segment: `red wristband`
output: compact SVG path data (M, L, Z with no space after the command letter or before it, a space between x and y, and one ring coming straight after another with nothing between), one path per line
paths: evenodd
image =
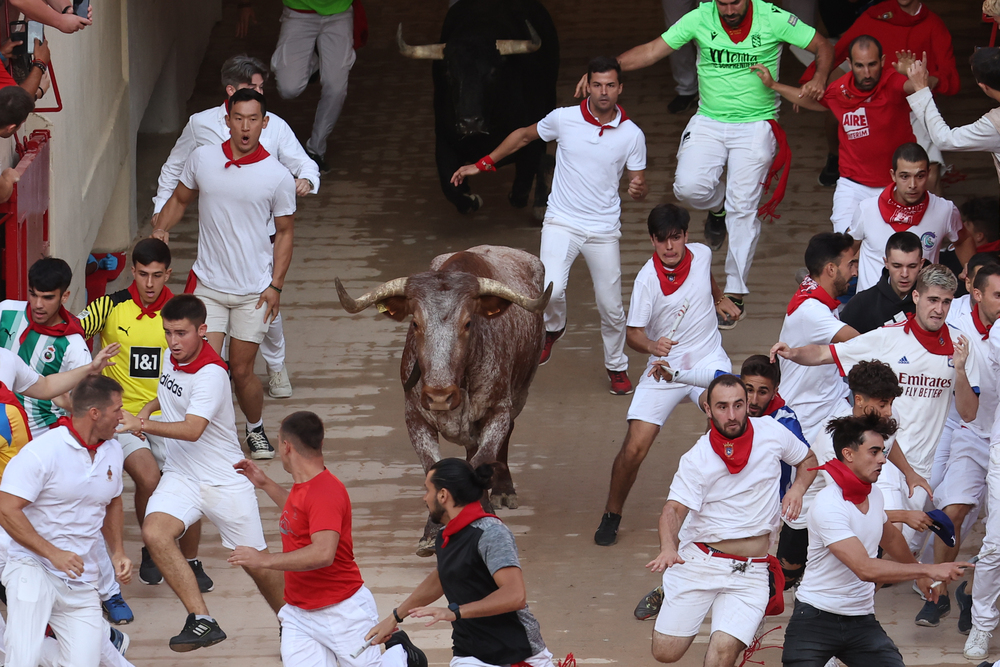
M496 171L495 165L493 159L488 155L477 162L475 166L476 166L478 170L482 172L487 171Z

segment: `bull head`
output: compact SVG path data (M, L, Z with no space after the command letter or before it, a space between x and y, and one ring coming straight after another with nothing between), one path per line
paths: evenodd
M416 59L444 60L444 52L445 44L440 43L414 46L408 45L403 38L403 27L401 22L397 30L397 42L401 54L406 57ZM509 55L530 54L538 50L541 46L541 39L529 21L525 21L530 35L530 40L505 40L499 39L495 41L496 48L500 55L504 56Z
M384 283L374 290L363 295L355 300L349 295L338 276L335 283L339 299L343 307L348 313L356 314L375 304L382 304L380 311L394 317L393 312L383 302L391 298L404 298L408 278L397 278ZM479 290L475 297L497 297L515 304L532 313L544 313L552 291L553 286L551 282L542 295L536 298L530 298L515 291L505 284L495 280L478 277Z

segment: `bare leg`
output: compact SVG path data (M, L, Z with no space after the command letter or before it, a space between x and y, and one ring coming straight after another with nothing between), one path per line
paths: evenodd
M139 526L141 527L145 517L147 502L158 484L160 477L160 472L151 451L147 449L138 449L130 454L124 463L124 468L135 484L135 510Z
M142 528L143 540L163 577L185 607L188 613L203 615L210 615L199 588L193 571L181 552L176 541L184 530L183 522L162 512L155 512L147 517Z
M657 425L637 420L630 420L628 427L627 434L619 452L613 464L611 481L608 499L604 511L616 514L621 514L626 499L636 479L639 468L647 454L660 429Z
M741 652L746 649L746 645L734 637L722 631L716 631L711 635L704 663L705 667L734 667Z
M282 572L274 570L249 568L245 567L243 569L247 572L254 581L260 592L276 615L285 603L283 598L284 582L284 576Z
M654 630L652 638L652 655L658 662L667 663L673 663L679 661L686 652L692 643L695 637L676 637L660 633Z
M198 521L191 525L185 533L178 540L181 552L186 560L196 559L198 555L198 549L200 542L202 523L200 518Z
M258 344L231 338L230 343L229 365L232 372L232 378L238 402L246 418L248 423L255 423L261 420L263 404L263 390L261 382L254 372L253 367L258 349Z

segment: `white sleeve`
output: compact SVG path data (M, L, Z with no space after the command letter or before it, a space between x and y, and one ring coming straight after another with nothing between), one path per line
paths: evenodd
M91 363L92 357L85 341L79 336L74 336L70 341L63 358L60 372L64 372L76 369Z
M630 171L642 171L646 169L646 146L644 134L641 129L637 129L636 136L634 140L629 154L626 159L626 168Z
M5 369L4 375L13 378L12 383L8 388L16 393L22 394L42 377L23 361L19 356L4 348L0 348L0 366L10 366L9 370Z
M978 390L981 386L982 374L981 364L986 360L980 360L976 351L975 345L969 340L969 354L966 365L966 375L970 385L974 389ZM976 331L971 335L979 335Z
M41 492L49 476L49 471L30 446L23 449L9 461L0 480L0 491L16 496L30 502L34 502Z
M856 242L865 238L862 209L859 205L855 210L855 211L852 221L848 229L848 232Z
M705 493L705 482L701 469L696 460L698 444L681 457L677 470L672 480L667 500L672 500L679 503L692 511L698 512L701 508Z
M197 381L193 383L192 392L186 414L204 418L211 422L219 412L223 401L231 401L231 389L227 373L217 366L207 367L208 372L200 371L197 375Z
M539 136L543 141L548 142L558 139L558 117L561 109L554 109L536 124L536 130Z
M804 460L808 455L810 450L803 442L793 435L791 431L784 427L779 425L780 436L779 437L782 451L780 457L782 461L792 466L796 466Z
M312 185L311 193L316 194L319 188L320 180L320 175L317 163L309 157L289 126L283 119L270 115L269 125L277 125L276 131L278 155L274 156L292 173L295 178L308 180Z
M841 511L841 506L833 505L824 503L814 502L809 511L809 531L810 541L815 537L818 544L824 547L828 547L832 544L857 536L850 526L850 522L846 520Z
M943 151L977 151L1000 152L1000 135L990 120L984 116L971 124L951 129L941 116L929 88L918 91L907 97L907 101L917 117L923 119L931 140Z
M197 173L199 160L197 151L193 151L188 157L186 161L179 177L179 182L182 183L191 190L197 190Z
M281 182L275 190L272 203L272 214L275 218L294 214L296 210L296 197L294 179L291 173L287 171Z
M191 121L189 120L162 167L158 180L157 192L153 199L154 207L154 214L159 213L170 198L176 188L189 156L198 146L193 130Z
M850 340L830 345L834 360L842 377L846 377L855 364L863 360L879 359L885 356L885 352L891 349L891 343L884 341L886 328L879 328L856 337Z
M949 228L945 238L953 243L958 242L960 233L964 228L960 213L956 206L951 202L951 210L949 220Z
M812 330L816 340L822 340L829 343L845 325L827 306L814 299L809 299L799 306L799 310L806 308L802 315L806 316L808 323L808 327Z
M645 328L648 324L651 318L652 300L649 295L645 281L641 281L637 279L634 283L632 293L630 300L627 323L627 327L640 328Z

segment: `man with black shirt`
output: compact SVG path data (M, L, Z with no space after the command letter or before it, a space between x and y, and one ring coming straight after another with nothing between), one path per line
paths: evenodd
M862 334L885 325L904 321L907 315L914 312L914 305L910 294L923 261L920 238L907 230L890 235L885 247L884 268L880 280L870 288L860 291L849 301L840 314L840 319Z

